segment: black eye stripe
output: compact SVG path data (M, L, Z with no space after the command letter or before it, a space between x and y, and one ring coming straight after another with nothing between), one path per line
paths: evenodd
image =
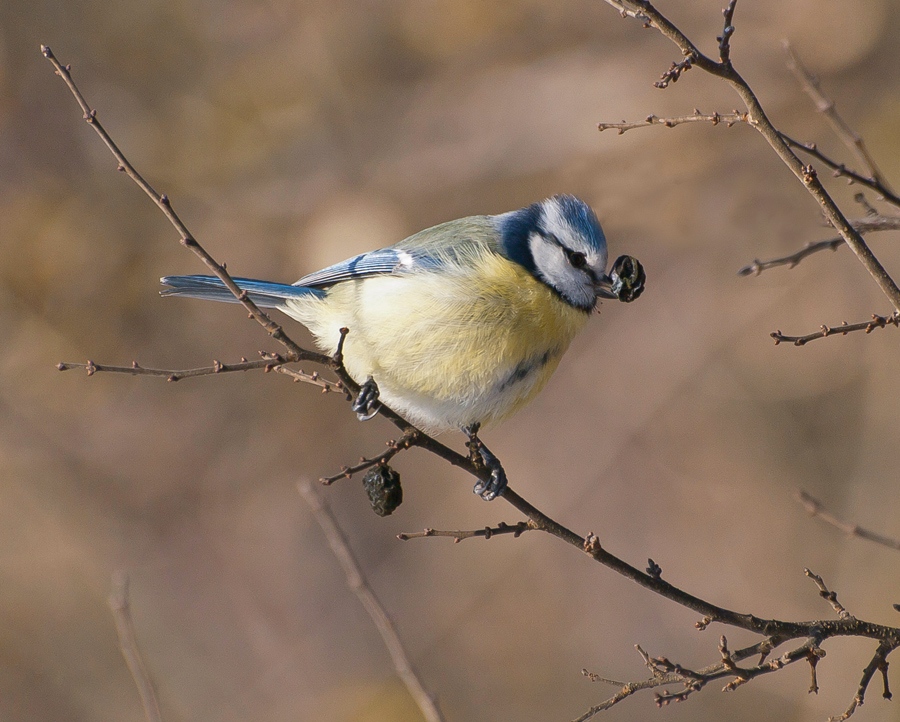
M586 255L582 252L572 250L566 246L552 233L540 233L545 239L559 247L565 255L567 260L573 268L584 271L592 279L596 282L596 275L592 268L588 265Z

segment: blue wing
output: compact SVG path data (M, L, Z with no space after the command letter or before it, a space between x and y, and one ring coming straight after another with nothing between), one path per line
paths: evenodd
M498 235L493 219L488 216L474 216L443 223L419 232L393 246L365 253L303 277L292 285L310 288L322 288L347 280L360 279L376 275L428 271L456 262L464 249L474 246L496 248Z
M444 223L419 232L396 245L362 254L305 276L292 285L242 278L233 278L239 288L246 291L251 299L262 307L283 307L288 299L311 295L322 297L326 288L343 281L366 278L377 275L428 271L458 263L471 247L486 248L499 252L498 236L494 220L488 216L474 216ZM229 302L238 301L217 277L191 275L187 276L169 276L160 280L167 288L161 292L165 296L182 296Z
M443 262L441 258L433 253L420 248L412 248L408 250L398 247L390 247L365 253L307 275L297 281L292 285L310 288L322 288L347 280L360 279L376 275L408 272L412 271L433 269L439 267Z

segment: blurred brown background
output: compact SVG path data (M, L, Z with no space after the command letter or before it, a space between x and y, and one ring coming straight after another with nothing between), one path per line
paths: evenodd
M828 236L814 202L751 129L699 126L598 134L597 121L735 108L738 98L696 69L664 92L651 85L678 55L676 48L598 1L346 0L47 2L0 3L0 573L0 716L1 720L142 721L138 696L120 654L106 600L112 570L130 571L136 628L168 722L254 720L396 721L420 719L294 485L375 452L396 432L382 420L359 425L341 402L277 376L250 374L179 382L55 371L60 359L184 368L278 348L236 307L158 298L160 275L203 271L158 210L121 174L38 49L47 42L64 62L132 162L174 205L200 241L234 273L284 281L453 217L510 210L559 191L579 194L597 209L615 255L631 252L647 265L648 291L635 305L607 304L571 349L550 385L530 408L486 436L518 491L545 511L637 565L652 556L672 582L718 604L777 618L825 618L832 612L801 573L805 565L823 575L854 615L896 625L897 553L849 539L807 517L791 496L800 486L823 498L837 514L896 535L897 330L775 348L768 332L800 333L891 309L846 248L757 278L737 278L738 267ZM715 659L719 628L697 634L694 615L619 578L550 537L398 542L394 534L424 528L473 528L518 518L502 500L488 505L471 495L472 480L418 451L399 459L407 501L390 519L373 515L356 478L324 491L427 682L452 720L569 720L614 691L581 677L582 667L621 680L645 675L633 644L693 667ZM890 0L759 0L738 5L733 57L780 127L851 161L785 69L780 42L788 37L868 143L890 181L900 183L900 7ZM800 665L724 696L711 688L689 702L657 713L649 695L626 702L609 719L820 720L847 707L873 644L837 640L819 667L820 695L807 696L808 670ZM721 28L721 0L660 4L709 53ZM887 268L900 271L897 233L871 237ZM874 688L859 719L900 719ZM830 183L854 217L853 187ZM733 648L752 638L726 629Z

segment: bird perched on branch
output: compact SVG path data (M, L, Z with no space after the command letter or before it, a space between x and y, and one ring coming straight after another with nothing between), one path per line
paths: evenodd
M260 307L276 308L308 327L322 351L334 355L342 336L341 329L349 329L343 345L343 361L350 376L363 386L353 406L362 421L376 415L380 400L430 434L457 428L465 432L491 473L490 482L478 482L474 492L491 501L506 487L506 476L498 460L476 437L480 427L511 415L534 397L551 376L570 343L602 298L632 302L644 289L645 275L641 264L631 256L620 256L607 273L607 242L594 211L582 201L569 195L558 195L518 210L494 216L474 216L446 222L419 232L393 246L363 254L308 275L291 284L239 278L233 280ZM164 276L162 295L239 302L216 276Z

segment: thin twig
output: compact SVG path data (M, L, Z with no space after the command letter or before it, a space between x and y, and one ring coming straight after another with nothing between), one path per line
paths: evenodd
M714 125L723 124L729 128L736 124L744 124L756 126L748 112L733 111L729 113L703 113L695 108L693 114L663 118L650 113L644 120L613 122L602 121L598 123L598 131L616 130L620 135L630 130L658 125L671 128L679 125L691 123L710 123ZM799 141L783 132L775 130L776 134L790 147L813 156L831 169L835 177L845 177L851 182L864 186L874 191L887 202L900 208L900 197L878 179L864 175L853 170L822 152L815 143Z
M828 601L840 619L853 619L852 615L841 605L837 598L836 592L829 590L825 584L821 576L814 573L809 569L805 567L804 574L811 579L816 585L822 598Z
M130 611L129 592L129 579L127 573L119 571L113 574L111 591L108 601L113 617L119 641L120 649L137 687L145 714L148 722L163 722L154 688L139 650Z
M675 83L681 76L685 72L691 69L693 65L695 57L691 54L687 54L681 62L673 62L670 67L661 75L660 79L654 83L654 86L660 89L666 89L670 83Z
M864 539L889 548L900 551L900 539L889 537L870 530L855 524L845 522L830 513L819 500L803 490L798 490L796 494L797 499L811 516L819 518L849 536Z
M835 250L845 244L844 238L839 237L807 243L799 250L791 254L767 260L756 259L751 263L739 269L738 275L743 276L757 275L766 270L781 266L795 267L802 260L818 252L826 250ZM881 231L900 230L900 216L891 216L876 215L865 218L851 221L852 225L862 234Z
M728 6L723 10L724 22L723 31L721 36L717 37L719 44L720 63L724 65L730 65L730 40L735 31L733 23L733 18L736 7L737 0L730 0Z
M501 522L495 527L486 527L482 529L463 531L465 530L439 530L428 528L420 532L401 533L397 535L398 539L405 541L413 539L433 537L446 537L453 538L456 543L469 538L482 537L486 540L498 535L511 534L517 539L524 532L535 529L526 521L522 521L512 525Z
M142 367L135 360L130 367L116 366L96 363L90 360L86 363L64 362L57 363L57 369L61 371L76 369L84 369L89 377L101 372L134 375L161 377L170 382L176 382L183 379L233 372L247 371L261 369L266 373L276 371L288 375L298 382L303 382L320 387L324 393L345 391L340 383L321 378L318 372L307 373L303 371L289 368L283 365L290 362L280 355L260 351L261 359L250 361L243 357L239 363L227 364L214 360L212 366L189 369L159 369Z
M724 124L728 128L738 123L748 123L748 114L735 110L729 113L722 113L716 112L705 114L695 108L693 114L685 116L662 118L652 114L647 116L643 121L629 122L623 121L618 123L610 122L598 122L598 130L602 131L610 129L617 130L619 134L637 128L659 125L669 128L688 123L710 123L714 125Z
M380 454L369 459L363 457L358 464L351 466L344 466L339 473L329 477L319 478L321 484L329 485L343 478L350 478L356 474L379 464L385 464L400 452L415 446L419 431L410 429L404 432L403 436L397 441L392 440L387 443L387 449Z
M426 690L414 668L391 620L366 579L336 519L308 481L300 481L297 486L300 493L311 509L329 544L345 573L348 585L363 605L379 632L390 655L396 671L428 722L444 722L444 718L433 695Z
M740 276L756 276L766 270L777 267L786 266L793 268L806 258L821 251L828 250L835 251L846 243L842 237L831 238L831 239L809 242L796 252L787 255L765 260L756 259L751 263L740 268L737 273Z
M824 93L818 80L802 63L789 42L784 41L784 49L787 55L787 67L792 71L801 87L812 100L818 111L823 114L835 133L855 155L859 163L864 167L878 185L887 193L894 193L868 150L862 137L851 128L837 111L835 102Z
M168 381L173 382L183 379L232 372L262 369L268 372L288 361L276 354L262 354L262 359L249 361L244 357L239 363L225 364L214 359L212 366L181 370L148 368L139 365L135 360L131 366L116 366L96 363L90 360L85 363L63 362L57 364L57 369L61 371L76 369L84 369L89 377L97 373L116 373L130 375L140 375L162 377Z
M870 321L849 324L845 321L834 327L822 325L819 331L800 336L791 336L783 334L780 330L770 333L776 344L790 343L796 346L802 346L814 340L836 335L844 335L856 331L863 331L867 334L878 328L884 328L889 325L896 327L900 326L900 312L895 312L888 316L873 315Z
M340 381L332 381L321 377L318 372L307 373L301 369L293 369L283 365L277 365L274 370L290 377L296 382L301 382L320 387L323 393L329 393L333 392L342 393L346 395L346 391Z

